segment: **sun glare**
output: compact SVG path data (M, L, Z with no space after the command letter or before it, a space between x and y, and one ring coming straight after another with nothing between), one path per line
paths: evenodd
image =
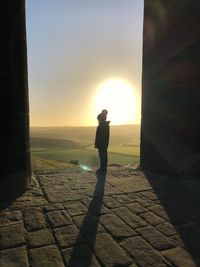
M95 101L96 105L95 104L96 113L100 113L102 109L107 109L109 113L108 116L108 120L111 120L112 125L127 124L134 124L135 114L136 105L135 88L130 83L124 80L116 79L112 79L106 81L99 86L96 93L95 97Z

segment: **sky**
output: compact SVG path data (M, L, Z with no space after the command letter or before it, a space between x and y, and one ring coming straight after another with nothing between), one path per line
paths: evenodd
M91 126L97 124L97 116L103 108L108 109L108 118L114 124L140 124L141 96L141 75L142 53L143 0L42 0L26 0L27 44L28 58L29 90L31 126Z

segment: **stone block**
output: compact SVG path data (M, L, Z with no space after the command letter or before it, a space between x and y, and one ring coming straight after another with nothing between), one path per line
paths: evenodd
M95 197L93 198L86 198L82 200L83 204L88 208L88 213L97 214L102 214L109 213L109 209L103 204L103 201L101 197Z
M70 225L60 228L54 229L55 236L59 245L62 249L65 248L74 246L77 244L82 243L84 242L79 232L79 231L75 225Z
M73 217L73 219L75 223L79 229L82 236L84 236L93 235L97 233L102 233L106 231L104 229L99 222L99 219L94 217L90 214L87 214L85 217L84 215Z
M23 225L22 223L18 223L16 224L12 224L7 226L1 227L0 228L0 249L4 249L18 246L26 244L25 243L24 234Z
M70 216L75 216L85 214L87 213L87 209L80 201L78 202L69 202L63 203L63 204Z
M171 224L167 222L160 224L157 226L156 227L157 231L158 230L163 234L167 236L169 236L176 235L177 233L177 231L175 227Z
M25 226L28 231L31 231L41 229L46 227L46 222L44 216L44 215L41 209L33 208L31 209L26 209L24 212L24 218Z
M133 200L127 196L123 194L119 194L117 195L112 195L112 197L113 197L119 202L123 204L125 204L133 202Z
M3 267L28 267L29 265L28 261L27 252L25 247L16 247L18 248L13 248L8 250L0 251L0 266Z
M154 228L150 226L146 226L148 227L142 227L144 228L137 229L137 232L147 241L156 249L159 250L164 250L175 247L176 246L174 242L172 242L170 238L168 238L162 234Z
M158 199L158 198L156 194L151 191L145 191L140 193L142 194L142 195L153 201L159 200Z
M47 212L59 210L63 210L64 208L62 204L60 203L54 203L56 204L52 204L46 205L44 207L44 211Z
M147 198L140 197L135 200L144 207L149 207L155 205L155 202Z
M192 257L187 251L180 247L175 247L177 248L170 249L166 251L165 250L162 254L173 266L180 267L195 267L200 266L200 259L198 260L199 264L195 262Z
M165 263L164 258L157 253L144 239L138 236L136 236L127 239L121 242L122 247L127 250L127 251L136 260L136 262L139 266L146 267L165 267L169 266Z
M130 226L135 229L139 227L142 227L147 225L147 223L142 219L138 216L132 213L127 209L124 207L120 208L118 208L113 210L122 220L126 221L126 223Z
M75 267L100 267L94 254L88 246L81 244L71 248L69 248L62 251L62 253L66 266Z
M93 237L92 236L90 241L90 238L89 241L93 242L89 244L93 246L93 248L95 254L98 258L102 266L109 267L117 266L126 267L130 265L131 265L132 261L127 255L123 249L107 234L105 233L101 233L103 234L98 234L95 239L95 242Z
M57 247L53 245L49 245L51 246L47 246L39 248L35 248L30 250L30 263L32 267L47 267L45 266L52 267L65 267L60 253Z
M143 207L143 206L136 202L134 203L125 204L125 206L128 210L137 215L138 215L142 213L147 212L147 209Z
M27 238L28 244L30 247L37 247L50 245L55 243L54 237L53 236L51 232L47 229L43 229L36 231L32 232L28 232L27 234Z
M7 211L9 212L4 212L0 214L0 227L3 226L14 223L19 222L23 220L22 215L23 214L19 211Z
M169 222L170 220L170 219L167 213L164 208L160 205L155 205L148 208L157 215L161 217L165 220Z
M152 212L146 212L148 213L143 213L141 216L146 222L153 226L155 226L159 224L164 222L164 220L160 217L156 215Z
M104 204L109 208L112 208L110 209L120 207L122 204L111 196L105 196L103 199Z
M71 224L72 222L71 218L70 217L66 211L64 210L60 210L58 211L52 211L47 213L48 218L50 223L53 228L55 228Z
M119 218L114 214L105 214L100 217L100 221L108 232L110 233L112 237L116 238L120 238L120 239L135 235L136 235L136 232L132 229Z

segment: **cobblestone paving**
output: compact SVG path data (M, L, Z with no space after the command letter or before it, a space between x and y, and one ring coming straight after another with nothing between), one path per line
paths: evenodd
M32 187L22 196L12 201L0 203L0 267L60 267L64 266L83 267L97 267L101 266L108 267L120 267L124 266L137 267L163 267L167 266L186 267L200 267L200 182L189 179L181 179L151 175L146 175L130 166L110 166L106 177L97 177L94 172L85 172L77 167L60 171L56 170L35 170L35 176Z

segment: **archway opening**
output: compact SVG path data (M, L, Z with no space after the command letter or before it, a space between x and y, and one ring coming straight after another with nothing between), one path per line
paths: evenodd
M123 1L104 1L92 3L90 0L85 3L79 0L73 2L69 1L50 2L46 0L41 3L37 3L33 1L27 1L27 25L29 77L31 136L32 155L66 161L77 160L81 163L96 164L97 158L93 145L98 113L103 109L108 109L108 118L111 122L111 134L109 150L110 154L110 163L139 163L140 139L141 102L142 39L143 25L143 0L127 1L125 6Z

